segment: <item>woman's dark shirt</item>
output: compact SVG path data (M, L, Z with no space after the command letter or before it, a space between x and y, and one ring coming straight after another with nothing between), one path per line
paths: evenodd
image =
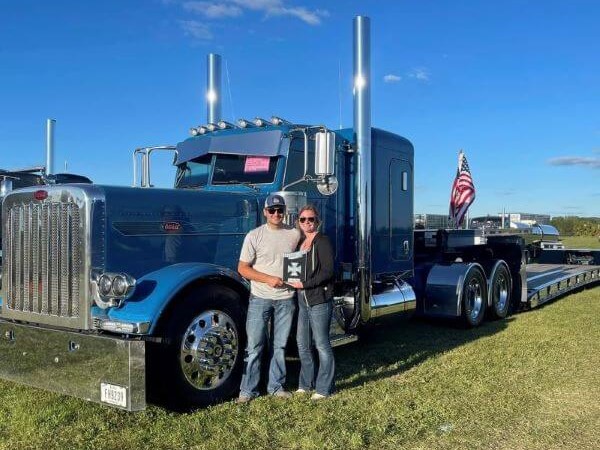
M304 294L300 294L301 301L307 301L310 306L312 306L332 301L333 294L334 261L333 250L329 238L322 233L318 233L314 239L310 250L307 255L307 277L305 282L303 282L304 290Z

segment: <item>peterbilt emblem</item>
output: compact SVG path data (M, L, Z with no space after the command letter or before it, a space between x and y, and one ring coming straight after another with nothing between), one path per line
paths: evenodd
M45 200L48 196L48 192L44 190L38 190L34 192L34 197L35 199L40 201Z
M177 231L181 230L182 226L181 224L182 223L170 221L172 222L167 222L163 223L162 227L164 231L171 232Z

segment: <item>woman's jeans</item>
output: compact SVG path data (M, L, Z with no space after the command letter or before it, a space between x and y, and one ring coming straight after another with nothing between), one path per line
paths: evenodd
M263 299L252 295L249 302L246 325L247 343L244 365L244 371L240 388L240 396L255 397L259 395L258 388L260 379L262 355L267 342L269 320L273 319L273 338L267 390L270 395L284 389L286 375L285 356L285 349L291 329L295 307L295 299L277 300Z
M330 326L333 308L333 303L329 302L312 306L308 305L303 292L299 292L298 299L299 311L297 329L297 342L301 368L299 380L299 388L307 391L314 388L318 394L327 396L332 394L334 389L335 362L329 336ZM319 359L319 365L315 381L315 366L312 348L313 340Z

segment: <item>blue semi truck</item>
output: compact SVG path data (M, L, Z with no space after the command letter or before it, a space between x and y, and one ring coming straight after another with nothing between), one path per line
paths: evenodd
M474 328L486 318L501 319L512 311L540 304L564 293L596 282L600 276L597 253L588 265L527 265L527 243L522 235L485 235L479 230L413 230L414 154L412 143L398 135L370 126L369 20L363 16L355 18L355 123L351 129L331 130L321 125L294 124L280 118L240 120L235 126L209 114L209 125L192 128L192 136L173 147L150 147L135 151L142 159L142 184L133 188L85 184L59 185L19 189L8 194L3 203L4 256L0 306L0 377L132 411L145 408L148 400L176 408L200 407L232 397L238 393L245 344L244 325L250 286L235 270L245 234L262 223L262 206L267 195L277 192L287 200L286 222L293 223L300 207L309 202L315 204L323 216L322 231L330 237L335 251L335 312L331 326L332 341L337 345L355 341L360 330L386 316L416 314L457 319ZM155 149L174 151L176 174L173 189L150 189L150 155Z

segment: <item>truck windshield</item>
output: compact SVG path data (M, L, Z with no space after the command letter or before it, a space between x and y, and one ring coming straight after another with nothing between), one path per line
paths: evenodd
M227 184L248 183L252 184L271 183L274 181L277 161L277 157L244 155L237 155L217 154L215 158L214 169L212 180L212 184L216 185L221 184Z
M175 188L194 188L207 185L210 178L211 166L214 166L211 184L215 185L234 184L259 184L270 183L274 181L278 157L243 155L215 154L208 154L178 165L175 184Z
M183 163L178 165L175 186L177 188L191 188L203 186L207 184L211 165L212 155L206 155Z

